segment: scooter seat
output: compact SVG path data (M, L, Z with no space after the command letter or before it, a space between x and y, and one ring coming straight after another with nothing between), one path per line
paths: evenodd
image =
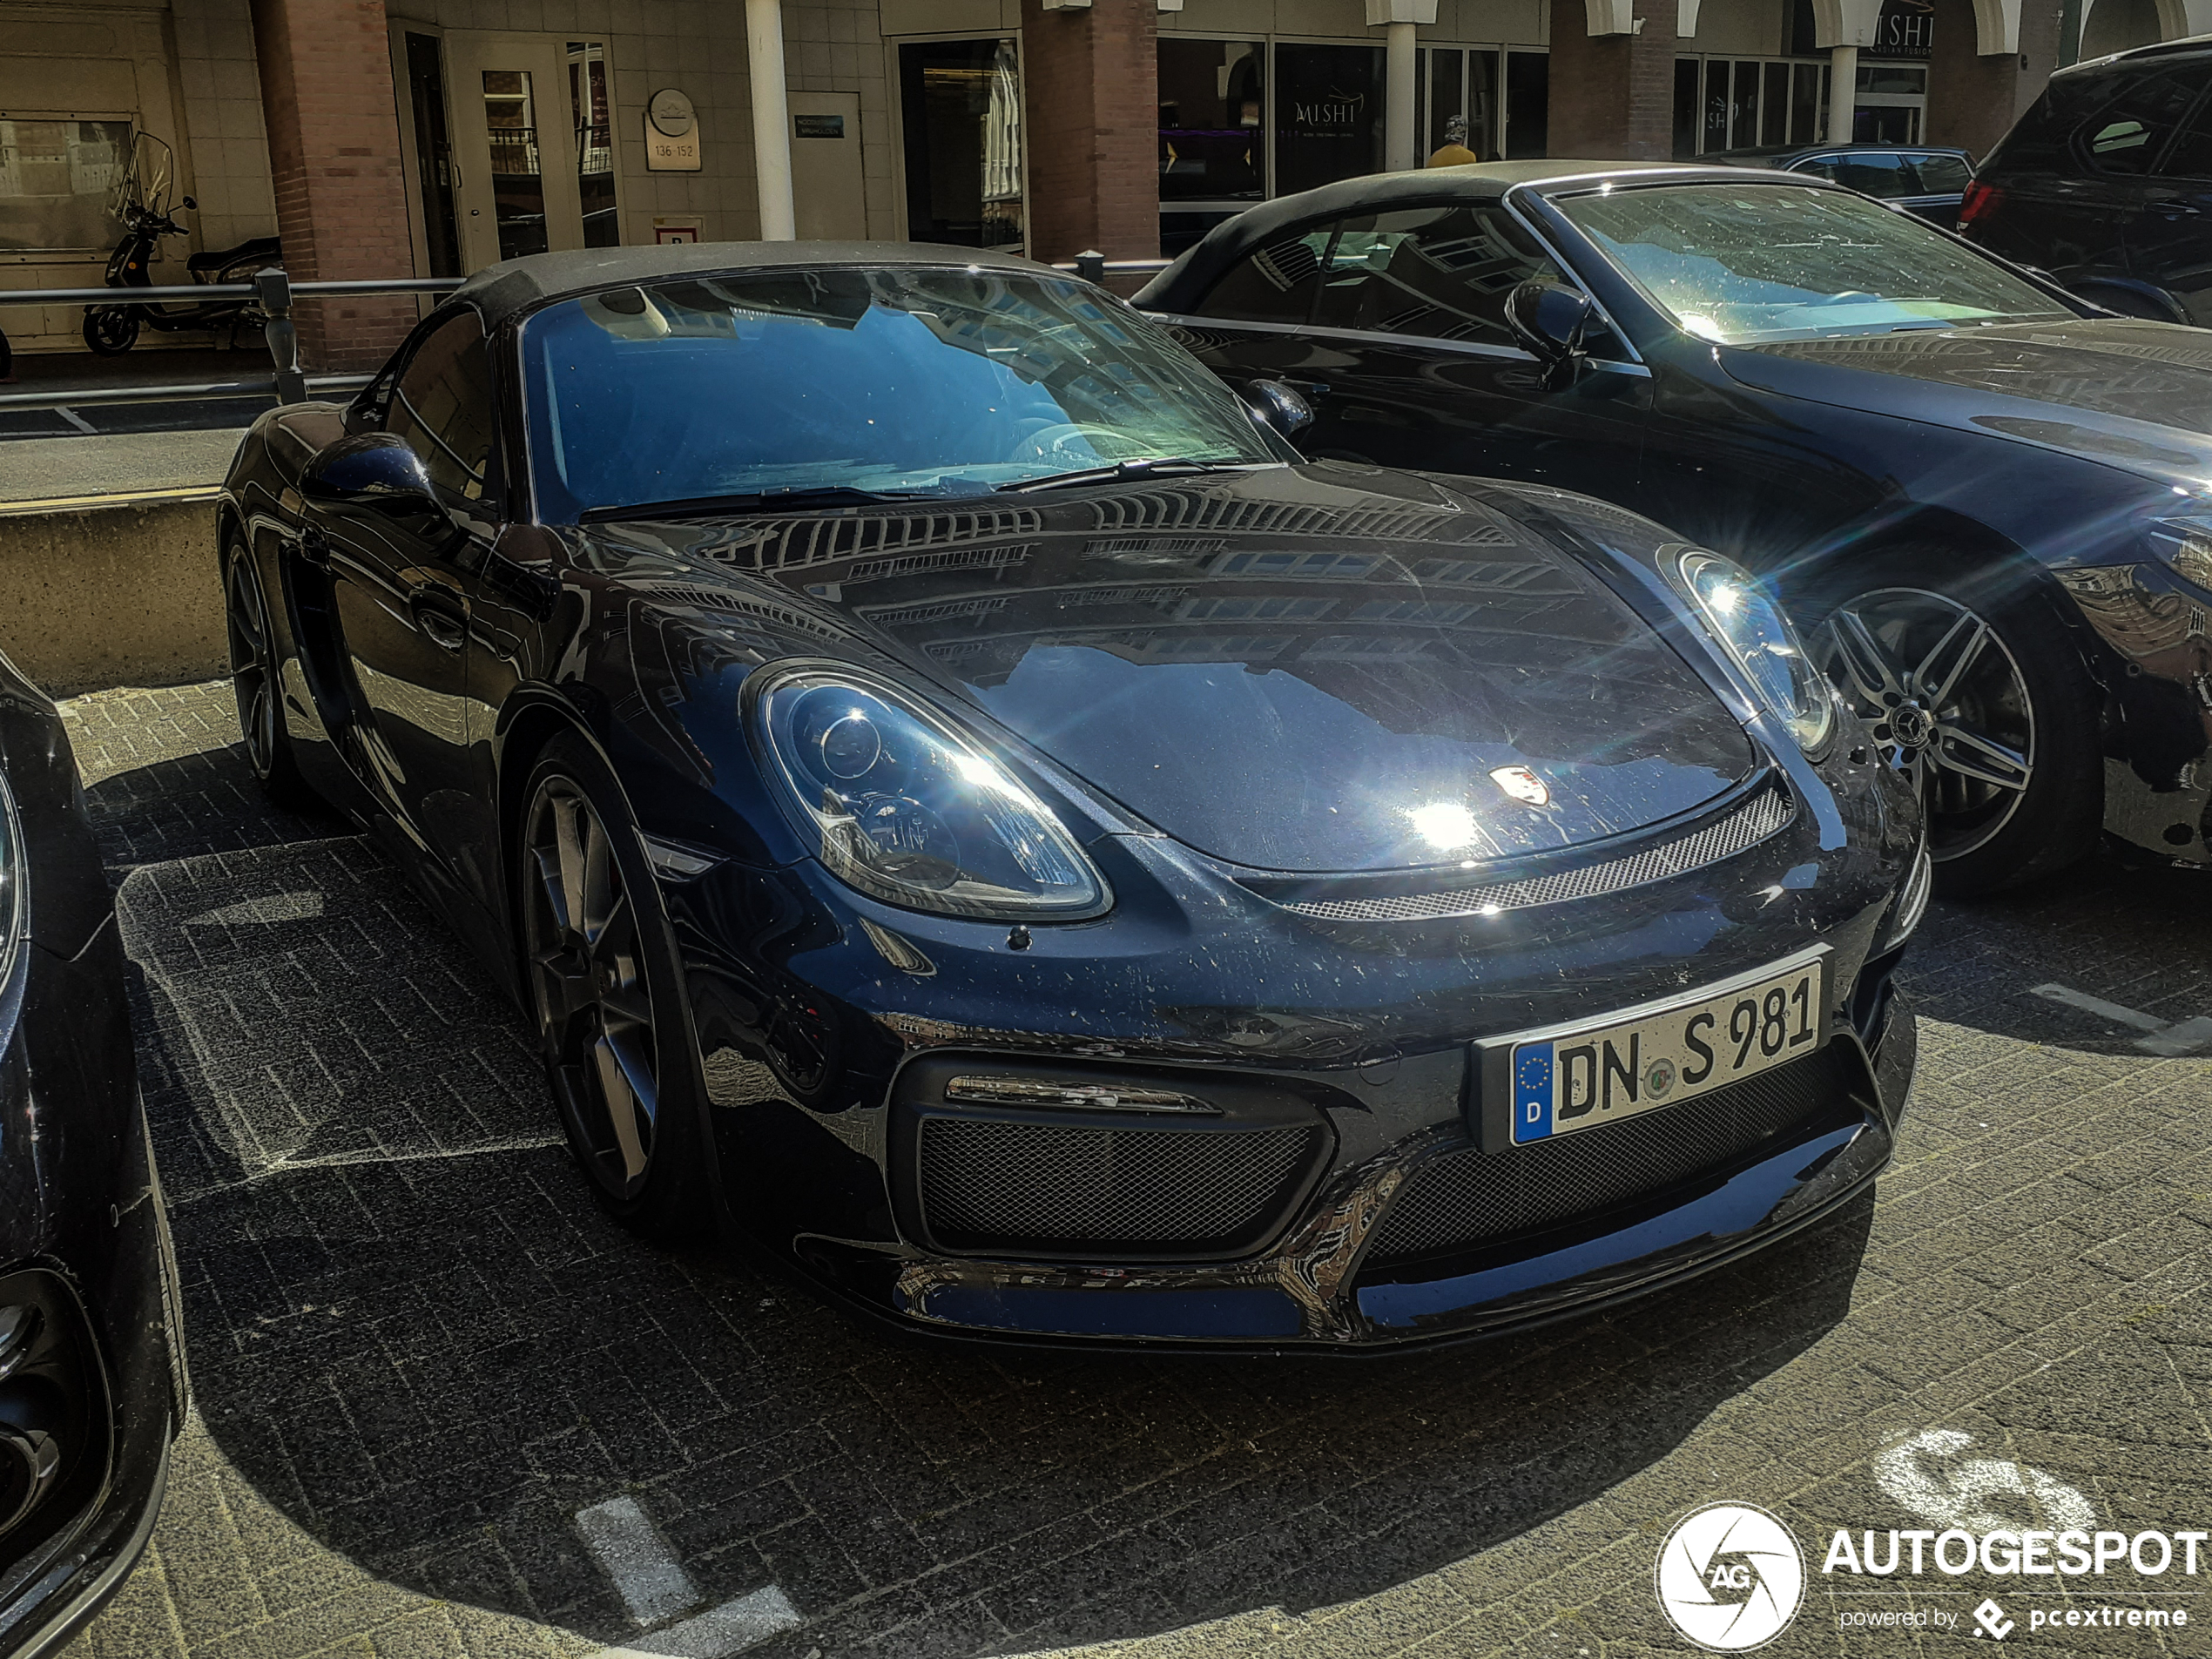
M200 252L189 256L186 268L189 273L219 272L247 261L261 265L281 264L281 239L273 237L253 238L227 250Z

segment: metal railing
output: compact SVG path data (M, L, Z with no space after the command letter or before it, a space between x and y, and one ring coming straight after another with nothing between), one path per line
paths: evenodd
M298 334L291 314L295 300L353 294L442 294L461 287L462 278L423 278L293 281L280 267L258 272L251 282L154 287L0 290L0 311L13 307L81 305L89 308L235 299L255 301L266 319L263 332L274 369L272 378L184 384L168 383L0 395L0 412L91 404L267 395L281 404L304 401L309 392L353 389L368 382L369 374L306 375L299 361ZM1163 260L1109 260L1092 249L1053 266L1099 283L1109 276L1150 275L1171 263Z
M1172 261L1165 260L1109 260L1099 251L1089 250L1076 255L1072 260L1055 263L1053 268L1073 273L1093 283L1102 283L1108 275L1150 275L1165 269Z
M442 294L462 286L459 277L293 281L283 269L273 267L256 273L252 282L155 287L0 290L0 311L11 307L83 305L90 308L236 299L255 302L264 317L263 334L274 369L271 378L184 385L171 383L0 395L0 410L64 408L79 404L189 400L202 397L267 395L281 404L304 401L309 392L357 388L371 377L362 374L307 376L300 362L298 334L292 314L295 300L367 294Z

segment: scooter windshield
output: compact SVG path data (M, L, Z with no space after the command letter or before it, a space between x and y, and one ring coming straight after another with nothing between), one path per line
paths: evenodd
M123 206L132 206L158 216L166 213L174 179L173 156L170 145L159 138L142 132L135 137L131 167L119 184L116 211L119 219Z

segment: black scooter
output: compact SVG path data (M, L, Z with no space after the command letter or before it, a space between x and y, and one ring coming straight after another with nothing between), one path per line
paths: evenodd
M159 237L187 233L168 211L166 202L170 172L167 145L141 134L116 210L126 230L106 264L105 281L109 287L153 287L150 267ZM266 318L252 300L226 298L195 303L91 307L86 309L82 333L88 347L101 356L120 354L134 346L144 326L162 332L215 332L227 327L234 347L240 328L260 329ZM194 285L248 283L255 272L282 263L279 238L254 238L229 249L193 253L185 267ZM197 208L189 194L180 203L184 209Z

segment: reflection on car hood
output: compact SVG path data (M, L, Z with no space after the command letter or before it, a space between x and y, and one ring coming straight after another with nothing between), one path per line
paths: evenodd
M905 663L945 701L964 698L1160 830L1235 864L1285 871L1384 870L1492 858L1614 836L1692 810L1747 775L1757 761L1750 740L1696 673L1581 563L1477 493L1411 475L1314 466L919 509L738 519L686 536L683 551L765 577L798 604Z
M2201 481L2212 463L2212 334L2173 325L2128 320L2076 319L2064 321L1777 342L1717 350L1723 370L1740 383L1781 395L2001 435L2167 480Z

